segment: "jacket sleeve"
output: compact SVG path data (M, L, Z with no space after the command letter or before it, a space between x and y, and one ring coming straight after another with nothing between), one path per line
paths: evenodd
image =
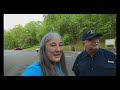
M108 69L110 73L111 76L116 76L116 59L117 59L115 54L111 52L105 52L104 54L108 61L112 61L114 63L110 63L110 66L108 63L109 68L108 66L109 69ZM107 66L106 65L106 67L107 67Z
M78 65L79 57L78 55L77 57L72 68L72 70L76 76L79 76L80 73L77 65Z

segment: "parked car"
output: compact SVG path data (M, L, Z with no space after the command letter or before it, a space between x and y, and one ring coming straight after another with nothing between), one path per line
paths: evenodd
M14 48L14 50L23 50L20 48Z
M39 45L36 49L36 52L38 52L40 48L40 47Z

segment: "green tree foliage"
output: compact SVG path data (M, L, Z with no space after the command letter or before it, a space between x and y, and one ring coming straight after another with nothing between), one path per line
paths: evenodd
M14 39L14 47L16 48L21 47L22 42L23 38L23 34L22 36L23 32L23 28L22 25L16 25L13 29L12 28L10 32L12 33L10 33Z
M26 39L25 43L26 43L28 47L30 47L37 44L38 42L38 40L36 38L36 34L37 30L41 24L41 22L39 21L36 22L32 21L28 23L24 26L24 30L26 34Z
M10 48L17 47L25 48L30 47L37 44L39 45L39 43L45 34L51 31L58 32L62 37L64 45L68 45L68 44L72 46L80 39L80 37L84 31L91 30L93 30L97 32L102 33L108 37L111 38L116 38L116 14L47 14L49 15L44 15L44 20L43 22L37 21L32 21L26 24L24 27L20 25L15 26L8 34L8 32L4 32L4 47L8 49ZM12 42L11 43L6 42L8 41ZM12 38L12 41L11 40ZM9 45L10 44L10 47Z
M10 49L14 48L14 39L11 33L10 32L6 32L5 30L4 35L4 49Z
M69 36L70 38L69 34L64 34L63 39L62 37L63 45L69 45L70 44L70 40Z

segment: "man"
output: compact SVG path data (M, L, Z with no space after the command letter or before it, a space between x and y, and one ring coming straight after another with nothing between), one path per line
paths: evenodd
M85 50L78 55L72 69L76 76L115 76L116 74L116 55L113 53L107 50L99 48L99 38L104 35L100 34L98 34L92 31L89 31L85 33L82 36L82 42L85 49Z

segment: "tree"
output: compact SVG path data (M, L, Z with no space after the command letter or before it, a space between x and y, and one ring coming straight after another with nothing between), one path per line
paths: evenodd
M80 38L83 32L90 30L93 30L99 33L103 33L106 36L111 38L115 38L116 36L116 14L47 14L45 15L44 16L44 20L43 22L37 21L32 21L28 23L23 27L22 25L17 25L10 31L10 35L7 35L5 31L5 48L8 45L6 41L10 41L9 40L8 36L9 37L14 41L14 45L9 46L11 47L12 46L16 47L20 47L24 48L31 47L34 45L38 44L42 39L46 33L51 32L49 31L57 32L62 36L64 45L71 45L71 47L74 47L74 44L76 44Z
M13 49L14 47L14 38L13 38L11 33L9 32L4 31L4 49Z

